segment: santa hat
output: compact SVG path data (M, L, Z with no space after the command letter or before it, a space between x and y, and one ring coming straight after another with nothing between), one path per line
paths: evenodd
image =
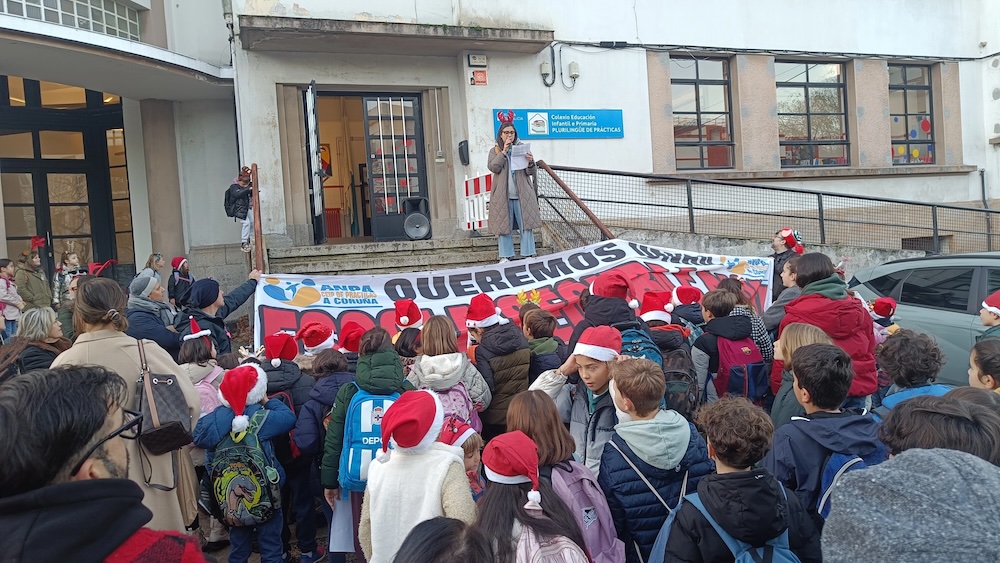
M897 304L895 300L889 297L882 297L874 300L872 304L872 310L875 315L880 318L890 318L895 312Z
M482 455L482 461L487 479L495 483L512 485L531 483L532 487L527 496L528 500L524 508L529 509L541 510L541 496L539 492L538 459L537 447L533 440L521 431L513 431L498 436L489 441Z
M306 356L313 356L324 350L332 349L337 340L337 336L332 328L317 321L313 321L303 325L296 334L295 338L303 342L304 350Z
M440 400L435 392L428 390L417 390L405 392L387 408L382 418L381 425L383 454L388 451L390 441L395 449L409 453L419 453L431 447L441 434L444 423L444 410ZM380 455L381 460L385 460L385 455Z
M621 333L617 329L607 326L598 326L588 328L583 332L573 351L573 355L582 355L598 361L612 361L620 354L622 343Z
M231 427L233 432L243 432L249 428L249 418L244 413L246 406L258 403L266 397L267 377L265 373L259 366L252 364L243 364L226 372L219 387L218 395L223 405L231 408L236 415L232 422Z
M786 246L798 254L802 254L804 250L802 243L802 237L800 232L788 227L784 227L775 234L782 238Z
M171 259L171 265L174 270L180 270L184 264L188 262L186 258L182 256L177 256Z
M285 332L279 332L271 335L265 336L264 340L265 356L271 360L271 365L276 368L281 365L281 360L285 360L292 361L298 354L298 347L292 335Z
M679 286L674 288L671 294L671 301L665 309L669 312L674 310L674 308L679 306L700 303L702 298L702 292L697 288L690 286Z
M338 340L340 345L339 351L343 353L359 353L361 338L366 331L357 322L349 321L342 324Z
M190 334L185 335L182 337L182 341L192 340L201 337L210 337L212 332L208 329L202 330L193 316L189 316Z
M630 308L634 309L638 309L640 305L636 299L629 300L629 286L628 281L622 274L615 272L605 272L600 274L590 287L591 294L598 297L623 299L628 302Z
M1000 291L997 291L987 297L982 303L982 307L995 315L1000 316Z
M510 321L501 315L501 309L495 306L493 299L488 294L478 294L472 298L467 315L466 324L467 328L484 328L493 326L499 324L506 324Z
M395 324L399 330L403 330L407 328L415 328L420 329L423 325L423 320L421 311L414 301L410 299L404 299L395 302Z
M669 324L672 320L668 307L670 298L666 292L646 292L643 296L640 312L640 318L647 322L654 320L662 321Z
M470 425L453 414L444 421L443 427L438 441L451 446L462 447L465 442L476 432Z

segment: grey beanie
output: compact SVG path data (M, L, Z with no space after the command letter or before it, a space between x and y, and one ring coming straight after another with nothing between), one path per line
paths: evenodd
M152 276L141 275L134 278L129 287L130 294L137 297L148 298L151 293L159 282Z
M910 449L877 466L845 474L833 491L830 515L825 524L822 537L823 558L827 563L868 561L913 563L951 561L956 562L1000 562L1000 468L972 454L944 449Z

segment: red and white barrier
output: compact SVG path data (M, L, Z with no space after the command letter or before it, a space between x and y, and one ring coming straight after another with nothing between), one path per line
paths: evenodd
M492 186L492 174L488 173L481 176L465 179L465 201L466 221L463 226L466 231L485 229L488 224L489 202Z

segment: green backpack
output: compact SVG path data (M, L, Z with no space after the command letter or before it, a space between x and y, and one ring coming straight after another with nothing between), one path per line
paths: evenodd
M231 432L222 440L216 450L211 466L211 476L214 496L226 524L238 527L254 526L269 521L281 507L279 476L277 469L270 464L257 435L267 416L266 409L261 409L252 416L247 430L239 433Z

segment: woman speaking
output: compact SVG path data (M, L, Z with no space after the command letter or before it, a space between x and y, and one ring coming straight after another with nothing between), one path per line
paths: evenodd
M488 230L492 234L498 236L500 263L507 263L514 255L513 232L516 228L521 233L520 252L521 257L533 257L536 251L533 230L542 227L538 200L529 177L536 174L536 166L531 152L526 153L527 166L520 169L513 169L520 159L512 155L514 147L521 144L513 124L513 112L498 113L501 123L497 134L496 145L490 152L488 167L493 174Z

